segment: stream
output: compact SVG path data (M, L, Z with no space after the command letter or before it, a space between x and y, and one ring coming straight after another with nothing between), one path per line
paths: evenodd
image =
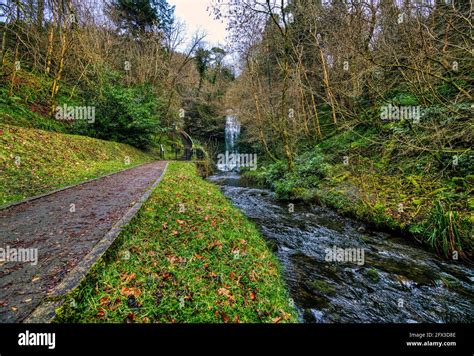
M222 172L207 179L219 186L224 195L249 218L257 225L282 266L283 276L301 322L314 323L416 323L474 322L474 270L460 261L445 262L432 253L423 249L409 238L377 231L356 220L340 216L329 208L295 202L293 207L276 199L270 190L242 186L236 172Z

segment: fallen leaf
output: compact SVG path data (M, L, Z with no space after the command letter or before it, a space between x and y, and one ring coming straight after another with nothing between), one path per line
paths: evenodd
M109 297L105 296L107 297L104 297L100 298L100 305L104 307L109 305L110 304L110 300Z
M133 287L131 288L123 287L121 290L121 295L125 296L129 297L128 296L132 295L137 298L141 295L141 291L137 288Z
M221 316L224 323L228 323L229 321L229 319L227 315L223 312L221 312Z
M121 276L121 280L125 283L127 283L135 279L136 277L136 273L126 274L128 273L126 273Z
M170 255L171 256L167 256L168 261L173 265L177 263L184 263L186 262L186 258L180 256L176 256Z
M234 302L235 300L234 296L231 293L228 289L224 288L219 288L218 290L218 294L224 296L228 298L230 302Z
M135 318L135 314L133 313L129 313L125 320L126 323L133 323Z
M121 299L117 297L113 304L109 308L109 310L113 311L117 309L122 303Z
M105 316L105 311L101 308L99 308L98 313L97 311L96 317L99 317L100 318Z

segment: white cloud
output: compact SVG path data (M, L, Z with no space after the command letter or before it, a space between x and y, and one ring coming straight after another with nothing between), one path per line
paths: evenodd
M187 36L189 37L198 30L204 31L207 35L205 41L214 44L218 43L223 44L225 43L226 31L226 25L219 20L215 20L212 14L207 10L211 8L211 0L168 0L168 4L176 6L175 11L175 15L186 23Z

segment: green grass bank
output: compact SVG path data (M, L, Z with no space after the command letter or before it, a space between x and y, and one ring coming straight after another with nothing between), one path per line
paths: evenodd
M296 315L291 305L281 275L278 261L272 254L255 226L222 195L218 188L202 179L193 163L171 162L164 177L151 196L105 255L93 268L86 279L59 311L56 321L65 322L100 323L118 323L129 322L152 323L251 323L255 322L274 323L296 321Z

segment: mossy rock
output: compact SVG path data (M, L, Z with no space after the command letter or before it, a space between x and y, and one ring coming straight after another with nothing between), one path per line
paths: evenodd
M308 283L309 286L313 289L326 295L335 295L336 293L333 286L322 280L316 280Z
M380 281L380 276L377 270L376 270L372 268L367 270L366 270L365 274L372 282L377 283Z

